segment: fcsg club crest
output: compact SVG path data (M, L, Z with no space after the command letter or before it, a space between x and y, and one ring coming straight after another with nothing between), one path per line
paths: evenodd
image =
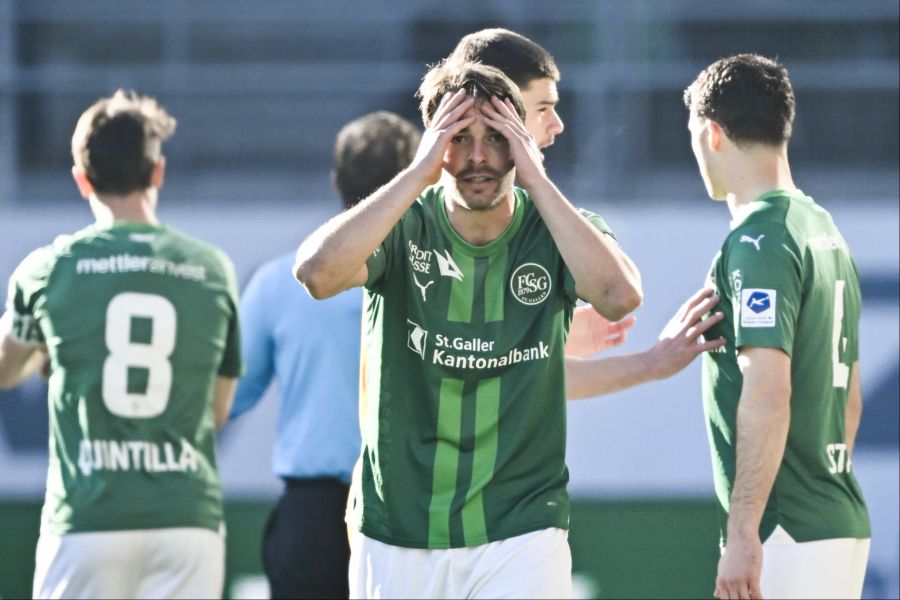
M514 297L523 304L530 306L540 304L548 297L552 288L551 277L545 268L536 263L524 263L514 270L510 280L510 289Z

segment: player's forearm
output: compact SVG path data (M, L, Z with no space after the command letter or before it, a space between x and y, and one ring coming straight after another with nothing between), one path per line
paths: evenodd
M640 305L642 301L642 292L639 272L627 255L607 236L598 230L576 210L549 179L544 179L540 185L534 186L529 191L563 258L574 277L579 296L591 303L602 316L613 321L621 319Z
M215 425L217 429L221 429L225 425L228 420L233 400L237 382L237 378L218 376L215 382L213 404Z
M759 524L783 457L790 421L790 360L783 354L784 360L755 362L748 368L742 368L744 379L737 415L735 479L730 502L728 525L728 536L750 537L758 534ZM778 350L762 349L769 352L781 352Z
M39 371L43 364L46 355L36 347L31 348L21 346L9 338L4 337L0 342L0 389L9 389L15 387Z
M855 439L858 429L860 423L863 406L861 394L861 386L859 372L859 361L853 363L852 367L848 393L848 400L845 412L845 443L847 447L848 456L852 456L852 452L855 444Z
M573 400L597 396L623 390L656 379L646 362L646 352L598 359L567 357L565 361L567 400Z
M390 182L354 207L333 218L313 232L298 248L294 269L295 278L305 286L314 298L330 297L348 287L348 283L357 273L426 186L426 180L420 170L410 168L401 172Z

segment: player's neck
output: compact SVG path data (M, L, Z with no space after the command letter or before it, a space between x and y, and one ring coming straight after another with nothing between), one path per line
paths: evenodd
M459 203L447 198L444 203L445 209L450 223L454 230L467 242L475 246L485 246L500 237L512 221L515 211L515 194L511 190L508 195L493 208L482 210L474 210L466 208Z
M728 185L727 203L733 219L739 220L743 218L754 201L763 195L775 190L796 190L787 158L786 147L774 149L758 147L747 151L734 166Z
M102 195L92 195L90 201L91 208L97 224L103 226L110 226L117 222L125 221L153 225L159 224L156 214L157 193L154 187L146 190L138 191L123 195L106 194Z

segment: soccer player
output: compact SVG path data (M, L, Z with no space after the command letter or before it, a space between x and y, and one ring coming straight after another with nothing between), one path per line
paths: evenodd
M425 132L413 163L379 191L319 228L299 248L294 273L315 298L327 297L354 286L366 285L366 320L363 441L362 458L352 484L350 505L351 543L350 591L352 597L565 597L571 594L571 558L567 540L569 505L566 489L563 348L566 327L578 297L586 299L607 319L619 320L641 303L639 275L598 216L575 209L546 176L536 144L523 125L525 111L517 86L498 70L484 65L443 63L429 71L419 89ZM524 189L513 187L516 176Z
M50 458L33 587L34 598L221 598L224 573L223 508L215 454L215 427L225 422L241 366L235 272L229 259L219 250L161 224L156 217L158 194L166 169L160 146L174 132L176 121L152 98L121 90L89 107L79 119L72 140L74 182L94 213L95 224L32 252L12 274L5 313L0 321L0 387L12 387L38 369L46 352L49 357Z
M709 272L709 282L723 299L724 320L710 328L709 335L726 337L726 347L704 356L703 394L722 529L722 550L715 591L719 598L860 598L869 546L870 528L866 506L852 470L852 451L862 408L858 357L861 296L857 271L846 243L827 212L795 186L786 154L795 112L794 93L784 66L755 54L742 54L715 61L684 91L693 150L709 197L726 202L733 218L730 231Z
M619 322L611 322L598 314L589 306L579 306L575 312L566 345L566 374L567 398L574 399L597 396L625 389L645 382L664 379L682 370L699 354L720 347L724 342L719 339L703 340L700 336L722 317L721 313L702 319L718 301L711 290L701 290L685 302L662 331L656 344L641 352L606 358L589 358L585 356L622 344L635 320L632 315ZM519 87L526 111L524 122L526 128L542 151L553 145L556 137L564 132L564 124L557 111L559 96L557 87L561 74L552 54L536 42L518 33L502 28L489 28L468 34L462 38L448 58L450 62L478 62L500 69Z
M252 278L241 298L242 341L245 373L237 386L232 419L256 405L274 377L282 397L272 469L285 483L284 492L271 515L263 539L263 564L273 598L348 598L348 570L350 552L344 518L351 474L360 450L358 407L360 335L362 296L360 289L348 290L324 301L314 301L296 282L291 273L295 252L265 263ZM419 129L400 116L380 110L354 120L342 127L335 140L333 181L346 210L375 191L411 163L420 140Z

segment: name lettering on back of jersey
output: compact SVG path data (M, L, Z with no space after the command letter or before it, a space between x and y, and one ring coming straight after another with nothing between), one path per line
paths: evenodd
M830 251L841 250L847 252L846 244L840 236L823 233L818 235L807 238L807 245L814 251Z
M439 271L441 276L450 277L462 282L464 276L461 270L455 262L450 254L449 250L445 250L443 256L440 252L435 252L435 257L438 261Z
M76 274L83 274L149 273L165 275L200 282L206 279L205 266L186 263L178 263L154 257L130 255L126 253L106 257L78 259L76 263Z
M82 440L79 445L79 454L78 463L79 469L84 476L89 476L96 471L141 471L149 473L182 472L188 471L197 472L199 468L197 450L183 437L180 441L180 450L176 453L175 444L168 442L159 443L143 440Z
M510 279L510 290L513 295L520 303L530 306L540 304L548 297L552 288L552 281L550 275L544 267L536 263L524 263L514 270Z
M769 289L747 288L741 290L740 326L751 328L764 328L775 327L777 310L777 290Z
M741 235L738 243L750 243L755 247L757 251L760 251L760 245L761 241L765 236L765 234L760 234L756 239L748 235Z

